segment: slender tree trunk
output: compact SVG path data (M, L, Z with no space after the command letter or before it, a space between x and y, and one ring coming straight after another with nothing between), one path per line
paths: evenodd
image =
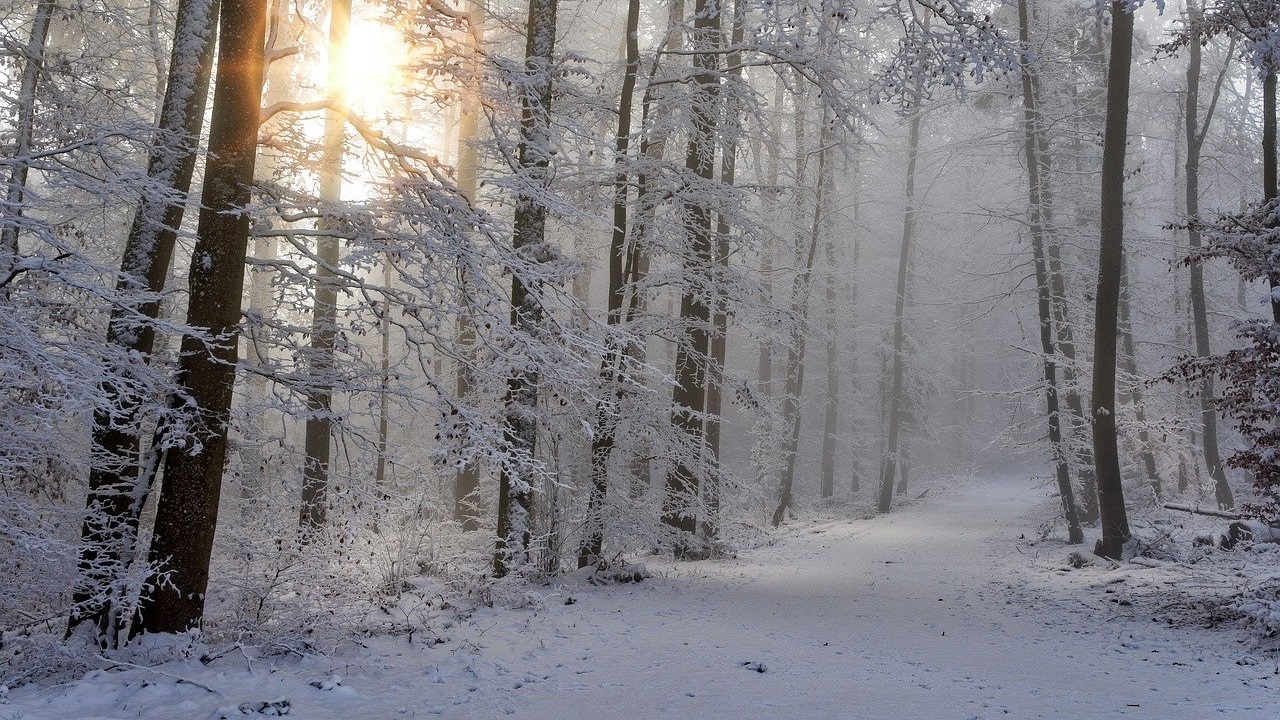
M526 564L531 536L530 517L534 461L537 435L538 373L530 368L516 373L507 380L505 441L514 457L503 464L500 472L497 541L494 558L494 577L501 577ZM552 151L550 132L553 58L557 16L557 0L529 0L526 34L526 56L525 69L528 85L521 98L522 116L517 168L540 193L546 192L550 182L549 163ZM516 250L535 250L544 243L548 211L543 196L517 191L512 244ZM544 312L535 291L519 273L513 273L511 323L518 333L533 336L542 322Z
M609 257L609 276L607 324L613 329L622 322L626 289L625 267L628 255L627 243L629 182L629 152L635 87L639 68L638 30L641 0L628 0L625 30L625 67L618 110L618 123L615 138L615 166L617 170L614 181L613 218ZM621 386L622 352L613 336L607 339L606 353L601 363L600 377L605 384L608 400L600 402L596 409L596 431L591 448L590 491L586 529L578 560L579 568L601 563L604 537L603 509L607 498L609 461L614 449L623 396Z
M761 404L765 409L763 415L771 430L760 434L757 440L756 456L762 460L771 454L770 450L775 440L771 429L773 424L774 394L772 340L767 337L760 341L757 362L757 384ZM764 188L761 202L765 217L771 219L777 217L780 174L780 149L782 145L781 112L776 112L774 120L770 124L770 135L764 145L765 164L764 175L757 177ZM775 243L774 233L770 227L765 234L765 243L761 259L761 277L764 303L774 303L774 265ZM785 86L782 73L776 74L772 107L782 109ZM767 491L770 464L761 461L756 463L757 481L762 491ZM761 162L757 159L758 169Z
M857 311L859 299L859 286L858 273L860 269L860 237L855 235L851 268L853 279L850 284L849 303L853 317L853 327L849 335L849 347L848 354L850 364L849 377L857 378L858 354L857 332L859 328L857 320ZM851 418L850 426L853 432L851 443L853 451L850 486L852 495L856 496L861 490L863 470L862 458L855 413ZM860 192L854 204L855 227L858 225L860 208ZM861 181L855 165L855 187L859 187Z
M1145 407L1141 391L1136 352L1136 344L1133 337L1131 313L1131 278L1127 258L1124 265L1119 305L1119 329L1121 336L1122 352L1119 362L1121 368L1128 377L1128 381L1122 393L1126 397L1133 403L1138 435L1139 451L1148 480L1158 500L1163 492L1150 440L1150 433L1146 426Z
M487 16L487 0L472 0L470 20L471 38L471 56L468 60L467 95L466 105L461 110L457 137L458 157L457 175L459 192L473 205L477 202L479 159L475 144L479 134L479 120L483 109L480 84L482 42ZM478 461L470 460L455 475L454 509L453 516L465 532L479 530L481 526L481 515L477 497L480 487L480 466ZM468 313L460 312L457 321L457 339L465 360L457 363L456 376L456 393L459 401L464 402L473 395L475 379L473 370L469 363L477 338L477 330ZM468 301L466 292L461 292L459 299L464 309ZM459 279L464 286L468 279L463 271Z
M148 179L156 185L155 192L147 192L135 211L121 265L122 279L117 289L122 294L146 294L135 308L113 310L108 326L107 343L149 359L154 348L155 328L150 322L159 316L158 295L164 288L194 169L204 115L213 56L217 6L216 0L183 0L176 10L175 36L197 39L194 44L174 43L158 127L160 134L148 162ZM116 387L103 386L110 410L97 410L94 415L87 511L83 527L78 580L68 632L88 620L97 625L100 642L114 648L125 619L119 616L118 584L135 554L139 517L154 478L155 459L141 464L141 439L137 416L146 397L120 394ZM140 474L140 464L149 468L145 475Z
M300 514L300 525L303 539L324 525L327 514L332 431L332 400L338 288L335 276L340 260L340 242L336 235L320 235L316 242L317 261L314 273L314 300L311 344L307 355L312 376L307 396L304 473ZM334 109L328 109L325 117L320 176L320 200L328 206L341 202L345 125L345 118ZM328 45L328 96L334 104L341 103L351 21L351 0L331 0ZM328 217L322 220L322 230L333 231L339 226L336 218Z
M209 144L196 240L189 278L188 326L203 329L207 337L185 334L180 349L179 380L184 397L176 405L192 407L190 424L183 438L166 438L168 446L184 440L184 447L167 454L164 480L159 499L149 563L168 572L166 583L154 581L142 598L139 622L133 627L144 632L183 632L201 623L217 517L237 354L237 343L250 217L241 210L248 204L255 163L264 66L266 0L222 0L220 38Z
M1094 363L1092 388L1093 438L1102 532L1095 553L1118 560L1130 536L1121 478L1116 427L1116 379L1118 306L1124 250L1124 175L1134 19L1121 0L1113 0L1110 60L1108 65L1107 110L1101 182L1101 240L1095 314Z
M1043 192L1049 180L1039 152L1040 117L1036 78L1029 64L1027 54L1031 51L1028 0L1018 0L1019 24L1019 40L1024 53L1021 58L1024 132L1024 152L1028 173L1030 219L1029 223L1037 283L1037 300L1049 434L1059 492L1071 544L1083 543L1083 537L1069 472L1069 463L1063 444L1057 375L1057 349L1054 341L1051 288L1049 279L1043 216L1044 211Z
M387 468L389 456L389 421L390 409L388 405L391 380L391 342L390 301L386 298L380 311L379 324L379 333L381 337L380 358L380 375L378 399L379 416L378 420L375 473L375 487L385 500L387 494ZM394 280L392 260L389 256L383 259L383 282L385 287L390 288Z
M1213 116L1226 68L1220 75L1201 128L1199 118L1199 93L1202 64L1201 40L1197 30L1202 14L1194 4L1187 3L1188 23L1192 36L1187 44L1188 64L1186 77L1187 87L1184 117L1186 151L1185 170L1185 202L1188 217L1194 219L1199 213L1199 172L1202 148ZM1199 406L1201 416L1203 453L1208 472L1214 481L1216 499L1221 509L1233 507L1234 501L1220 455L1213 374L1207 374L1200 388ZM1206 358L1211 355L1204 284L1204 269L1200 262L1190 265L1190 291L1195 350L1198 357ZM1197 227L1192 222L1188 227L1189 246L1194 255L1202 246L1202 237ZM1180 491L1186 488L1185 474L1180 471Z
M634 212L629 212L628 245L628 269L624 272L630 293L627 302L627 319L635 319L647 312L650 300L649 293L641 290L640 283L650 272L651 254L648 244L649 232L655 220L658 205L662 199L646 165L660 163L666 154L670 132L660 119L662 114L657 109L658 94L663 86L655 83L665 44L658 47L648 73L646 87L641 104L640 142L639 156L645 160L636 176L636 199ZM651 488L653 475L651 453L642 438L642 449L631 458L629 497L639 501ZM684 23L684 0L671 0L664 42L669 43L677 53L682 49L681 33L676 28ZM648 337L627 343L625 354L626 366L639 369L648 363ZM637 377L637 381L643 383L643 378Z
M1263 153L1264 203L1269 203L1277 197L1278 190L1277 185L1277 68L1268 67L1263 80ZM1269 285L1272 291L1270 301L1274 323L1280 323L1280 293L1275 292L1280 288L1280 277L1269 277Z
M241 512L247 515L267 486L267 460L269 453L266 432L268 414L277 415L261 405L268 393L271 382L264 370L268 367L270 360L267 332L278 306L272 282L278 271L269 264L279 257L279 239L271 234L252 238L252 256L256 262L249 267L249 301L247 314L245 359L254 370L244 374L244 394L250 408L260 408L246 413L244 435L248 440L241 449ZM292 42L291 0L269 0L269 8L263 105L269 107L288 98L293 91L295 62L284 60L294 56L292 48L281 46L281 42ZM255 167L255 182L268 183L277 181L283 153L265 142L260 148Z
M826 246L827 273L825 301L826 327L826 395L823 439L821 453L820 493L825 500L834 496L836 448L838 428L839 380L838 354L837 349L838 332L836 314L837 297L836 288L836 260L833 240L828 239Z
M909 261L915 221L915 186L922 117L918 101L913 108L909 129L903 230L896 287L896 296L894 318L894 338L892 362L892 390L888 400L889 424L886 447L882 461L882 472L877 508L879 513L886 513L890 510L894 488L904 392L904 370L905 317ZM917 99L922 94L918 90Z
M30 163L29 159L34 139L37 92L44 66L49 30L56 7L55 0L39 0L36 5L27 46L22 49L22 68L19 80L16 120L13 130L15 162L7 179L4 207L8 222L0 226L0 272L7 273L16 265L19 255L19 232Z
M1095 465L1092 450L1091 428L1083 397L1080 365L1077 360L1073 314L1069 305L1060 245L1055 236L1054 206L1050 187L1046 186L1042 195L1042 215L1045 226L1055 330L1058 350L1063 359L1062 374L1068 421L1064 428L1063 438L1076 464L1080 482L1080 507L1082 523L1095 524L1099 518ZM1089 122L1093 115L1092 90L1086 100L1081 100L1079 90L1075 84L1068 87L1073 103L1075 120L1070 142L1074 177L1085 177L1087 173L1080 159L1085 151L1081 138L1094 131ZM1077 55L1078 61L1100 69L1105 65L1099 36L1097 42ZM1047 136L1040 132L1038 142L1039 157L1048 177L1052 158L1047 145ZM1086 221L1082 216L1082 204L1076 203L1076 225L1083 225Z
M693 30L695 95L692 101L692 125L686 158L686 170L708 182L714 177L715 141L717 131L719 78L716 72L718 41L721 26L719 0L696 0ZM710 350L710 308L707 297L690 287L682 293L680 313L686 332L676 350L673 424L689 438L691 446L704 450L706 440L701 416L705 407L707 384L706 366ZM692 536L696 534L699 493L699 474L684 461L679 461L667 476L662 511L663 522ZM692 277L706 273L715 261L712 240L711 212L703 202L691 198L684 203L685 229L688 242L685 264L687 274ZM676 547L677 555L687 556L698 555L689 547Z
M705 489L707 512L701 531L704 538L711 540L717 535L720 510L720 467L723 400L728 328L728 297L721 293L716 296L713 311L713 334L711 342L711 361L708 368L708 386L706 412L706 432L708 456L715 468L715 473ZM735 103L727 109L730 127L726 128L721 157L720 184L727 188L736 185L737 154L738 108ZM741 46L745 29L745 3L741 0L734 0L730 38L731 51L727 56L729 81L736 83L742 77L741 54L736 48ZM726 215L719 212L717 219L715 252L717 262L723 271L727 271L729 264L731 226Z
M773 526L778 527L792 502L801 423L801 410L800 403L804 382L808 308L810 303L812 269L823 232L826 210L826 186L829 180L828 156L832 138L824 106L819 146L814 205L804 263L798 270L793 281L791 310L801 319L791 339L786 368L786 387L784 391L784 418L786 435L783 450L783 469L780 486L779 503L772 517Z

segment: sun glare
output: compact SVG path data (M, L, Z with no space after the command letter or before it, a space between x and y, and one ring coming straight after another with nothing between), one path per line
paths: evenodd
M402 112L403 102L399 94L403 83L403 66L405 51L403 39L396 29L372 19L353 18L345 60L343 64L341 93L345 102L357 112L368 117L398 117Z

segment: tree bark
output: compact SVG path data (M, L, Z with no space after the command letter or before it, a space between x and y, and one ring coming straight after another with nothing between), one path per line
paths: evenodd
M523 369L508 379L504 403L506 410L505 441L513 457L503 463L500 473L496 547L494 557L494 577L501 577L527 563L531 534L530 519L537 433L538 375L536 369ZM521 98L522 116L516 170L525 174L530 185L545 193L550 184L549 163L551 155L550 119L552 96L552 67L556 32L557 0L529 0L526 33L526 54L525 69L528 85ZM543 197L522 190L517 192L512 246L536 259L543 255L548 211ZM513 273L511 323L517 332L529 336L536 333L545 313L535 291L519 273Z
M266 0L222 0L220 37L209 143L196 241L189 278L188 326L202 329L206 335L183 334L178 375L184 398L175 398L175 407L191 407L190 424L183 436L166 438L167 445L183 444L167 454L149 563L168 572L166 583L154 578L143 597L135 629L145 632L183 632L201 624L218 510L236 362L238 333L250 218L243 210L249 202L255 164L264 67Z
M476 204L479 186L479 159L475 143L479 135L479 119L483 109L480 84L481 62L480 58L487 15L487 0L472 0L470 20L471 38L471 57L467 58L468 68L466 106L461 109L457 138L458 154L458 190L469 203ZM475 531L481 528L481 515L477 497L480 487L480 466L478 461L470 460L456 473L453 516L464 531ZM466 312L461 312L457 321L457 340L465 358L470 358L477 339L477 329ZM465 402L473 393L475 380L473 370L467 361L457 363L456 374L456 394L460 402ZM460 293L459 302L465 308L468 301L466 291ZM458 281L465 286L467 279L463 271Z
M792 335L786 368L786 384L783 401L787 436L784 440L783 455L783 471L780 484L779 503L772 517L773 527L779 527L787 509L791 507L801 424L801 411L800 402L804 384L807 319L811 287L811 274L824 227L827 184L829 180L828 157L832 138L825 106L819 143L814 205L804 264L799 268L793 281L791 311L799 317L799 324Z
M0 272L7 273L16 265L19 255L19 231L30 164L28 157L33 148L35 125L36 97L40 79L44 69L44 58L47 47L49 30L56 7L55 0L39 0L36 5L27 45L22 51L22 68L19 79L16 115L14 129L14 162L8 178L4 206L8 221L0 229Z
M826 376L824 430L821 452L821 466L820 493L822 498L828 499L834 496L836 448L838 427L839 385L838 353L837 349L838 331L836 317L836 260L833 240L827 239L826 246L827 276L825 298L826 332Z
M1273 201L1277 196L1277 69L1268 67L1263 79L1263 152L1264 204ZM1272 297L1270 301L1274 323L1280 323L1280 283L1280 277L1273 276L1268 279Z
M909 263L915 223L915 186L922 117L918 100L912 108L912 115L909 125L908 149L902 241L900 247L894 318L894 334L892 360L892 390L888 400L889 425L885 451L882 460L882 472L877 507L878 512L886 513L890 510L894 488L904 392L904 371L905 317ZM917 90L917 99L922 94Z
M1128 377L1122 395L1128 398L1133 404L1138 436L1139 453L1142 459L1145 473L1157 499L1161 497L1163 491L1150 441L1150 433L1146 426L1145 407L1141 391L1136 352L1136 344L1133 336L1131 314L1130 274L1127 258L1123 263L1119 307L1119 328L1123 350L1119 362L1121 368Z
M1124 546L1130 539L1119 461L1116 422L1116 379L1118 306L1124 250L1124 176L1134 19L1121 0L1113 0L1110 60L1108 64L1107 104L1101 183L1101 237L1095 314L1092 407L1093 440L1102 534L1095 551L1098 555L1120 560Z
M1205 113L1202 127L1199 118L1199 94L1202 65L1201 36L1197 29L1203 13L1193 3L1187 3L1188 25L1191 36L1187 44L1188 62L1186 77L1187 88L1184 115L1186 153L1185 166L1185 203L1188 217L1194 220L1199 213L1199 173L1202 149L1213 116L1226 68L1218 78L1209 107ZM1199 400L1202 427L1201 438L1206 467L1215 484L1215 496L1222 510L1234 506L1234 498L1227 480L1220 454L1215 404L1214 376L1207 373L1200 387ZM1211 355L1204 284L1204 269L1200 261L1190 265L1190 294L1196 356L1206 358ZM1202 236L1193 222L1188 224L1189 246L1193 255L1202 247ZM1185 475L1180 471L1179 489L1185 489Z
M686 154L686 171L708 182L714 177L718 107L719 78L716 71L718 43L721 25L719 0L696 0L693 29L693 74L692 126ZM710 308L707 297L689 287L681 295L680 316L685 328L685 336L677 346L675 362L676 385L673 391L673 425L688 437L691 446L703 451L706 441L702 417L706 401L707 379L706 367L710 349ZM699 474L681 459L667 476L662 511L663 523L689 534L688 542L692 542L697 531L697 509L699 498ZM703 202L693 198L685 200L686 272L692 278L708 272L715 260L712 239L711 211ZM677 546L677 556L699 556L692 546Z
M615 137L615 166L617 170L614 180L613 219L609 257L608 314L605 322L614 329L622 322L626 289L625 267L628 254L627 242L629 182L629 152L635 87L640 63L638 40L640 0L628 0L625 30L625 67L618 109L618 122ZM590 491L584 541L579 553L578 564L579 568L601 563L604 538L604 519L602 515L608 492L608 464L614 449L623 396L621 385L622 355L614 337L606 339L606 351L601 363L600 376L606 387L606 401L601 401L596 408L596 431L591 448Z
M307 398L307 417L305 427L305 453L299 522L303 540L324 525L327 516L332 430L332 399L337 310L337 291L336 270L340 261L340 242L335 235L319 235L316 241L316 261L314 273L314 303L310 346L307 355L311 375ZM322 154L320 165L320 199L326 206L341 202L345 127L345 117L331 107L325 114ZM331 0L328 45L328 97L333 104L341 105L351 19L351 0ZM321 231L334 231L339 221L331 216L321 220Z
M107 329L107 343L149 359L154 348L155 328L150 322L159 316L160 304L156 296L164 289L178 231L184 215L202 129L214 49L218 8L216 0L183 0L176 9L175 37L195 39L194 43L174 42L158 126L160 135L148 160L148 180L164 190L145 194L134 213L123 256L118 292L126 296L140 292L148 295L134 308L113 310ZM138 417L144 397L103 386L111 410L94 412L89 487L79 563L80 577L74 594L68 633L87 620L97 625L99 643L115 648L125 619L119 615L118 585L135 554L139 517L158 468L156 458L141 463L141 440ZM149 472L140 474L142 463Z
M720 470L723 399L728 327L728 298L723 292L716 295L713 310L713 334L711 342L711 361L708 368L708 386L706 412L706 432L708 456L715 469L712 479L705 488L707 515L700 529L704 538L711 541L717 533L720 511ZM726 130L721 157L720 184L727 188L735 187L738 149L737 130L739 108L735 105L725 108L730 126ZM729 80L737 82L742 74L740 48L745 30L745 3L741 0L734 0L731 23L730 44L732 49L727 56ZM717 219L715 252L717 261L722 271L727 271L729 264L731 226L726 215L719 212Z
M1054 340L1051 291L1048 271L1043 212L1043 191L1049 180L1039 152L1040 117L1036 78L1028 61L1028 54L1031 50L1028 0L1018 0L1019 26L1019 40L1023 52L1021 56L1024 135L1024 154L1028 171L1029 226L1033 251L1037 284L1037 304L1050 443L1060 498L1071 544L1083 543L1083 537L1069 472L1069 463L1063 444L1057 375L1057 350Z

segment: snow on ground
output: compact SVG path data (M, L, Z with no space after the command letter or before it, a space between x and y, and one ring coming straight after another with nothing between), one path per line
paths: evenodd
M100 670L69 686L14 689L0 709L3 720L94 718L250 718L287 710L290 717L347 720L409 717L594 719L601 718L1154 718L1274 718L1280 675L1275 657L1251 648L1239 623L1200 623L1170 614L1169 594L1142 591L1186 582L1157 563L1112 567L1102 562L1070 571L1063 545L1036 541L1030 510L1045 494L1020 479L969 481L934 490L919 501L875 519L792 527L777 543L728 560L650 566L657 576L640 584L599 587L572 581L550 592L531 610L479 608L462 624L438 630L440 643L421 636L368 640L364 649L329 656L256 658L236 651L205 666L194 660L143 668Z

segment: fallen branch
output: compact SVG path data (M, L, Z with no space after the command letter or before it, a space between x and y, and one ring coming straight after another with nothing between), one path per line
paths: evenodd
M223 695L220 692L200 682L174 674L137 664L98 655L99 660L109 664L109 670L118 667L139 670L175 680L175 684L189 684L216 695Z
M1163 507L1167 509L1196 514L1234 520L1238 520L1242 518L1240 514L1232 512L1214 509L1201 508L1196 506L1174 503L1164 503Z

